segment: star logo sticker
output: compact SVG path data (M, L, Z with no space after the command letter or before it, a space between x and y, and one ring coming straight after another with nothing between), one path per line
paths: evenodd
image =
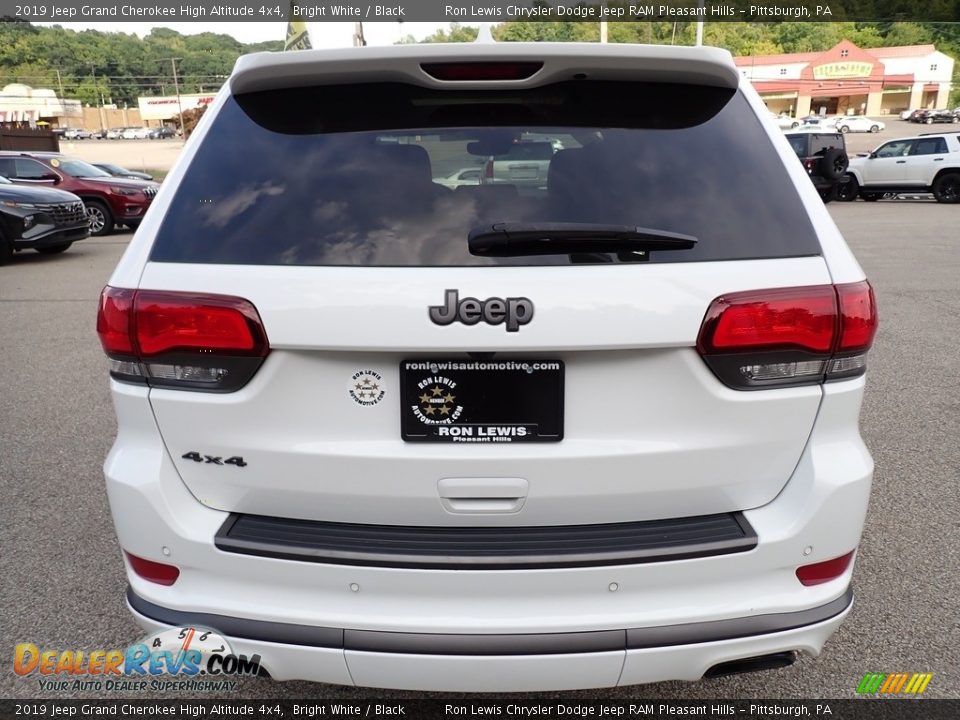
M347 387L351 398L360 405L369 406L378 404L383 399L385 392L381 376L375 371L359 371L353 375Z

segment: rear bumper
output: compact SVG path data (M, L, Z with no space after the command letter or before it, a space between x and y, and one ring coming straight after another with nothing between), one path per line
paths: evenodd
M323 681L364 686L456 691L535 690L604 687L670 679L698 680L712 667L734 659L794 651L816 654L852 607L853 593L851 587L830 603L801 611L659 627L565 633L499 634L451 634L384 632L298 625L173 610L146 601L128 587L127 605L142 627L154 632L173 627L194 626L214 628L230 638L235 652L260 655L262 664L277 678L304 677L304 668L324 667Z
M852 567L832 581L807 588L798 582L796 567L844 555L858 546L870 489L873 463L856 430L864 378L827 384L817 423L791 479L771 503L742 513L757 536L757 546L744 552L620 565L480 570L364 566L242 554L218 550L214 539L230 514L204 506L182 483L157 431L145 388L112 384L120 435L105 465L108 494L121 546L135 555L180 567L180 578L169 588L145 581L127 568L134 616L146 628L154 630L202 615L232 641L236 652L261 654L264 668L276 679L302 679L350 685L448 691L520 691L601 687L680 679L696 680L717 663L792 650L816 656L848 612ZM290 642L289 637L256 631L260 623L285 626L294 638L332 631L341 640L318 645ZM549 639L538 654L502 653L505 646L536 636ZM466 654L462 648L500 636L497 654ZM428 652L406 641L426 636L446 652ZM590 640L576 652L556 639L575 636Z

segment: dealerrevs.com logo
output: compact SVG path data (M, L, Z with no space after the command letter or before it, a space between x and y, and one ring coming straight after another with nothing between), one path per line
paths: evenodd
M15 646L13 670L18 676L37 678L41 692L82 690L118 692L171 690L176 691L233 690L237 683L227 678L256 675L260 670L260 657L234 653L227 640L214 630L198 627L175 627L149 635L124 650L116 649L75 650L41 649L34 643L21 643Z

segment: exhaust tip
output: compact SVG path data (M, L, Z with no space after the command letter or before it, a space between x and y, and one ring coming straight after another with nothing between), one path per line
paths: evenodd
M728 661L713 666L704 674L704 678L714 678L726 676L788 667L796 662L797 654L794 650Z

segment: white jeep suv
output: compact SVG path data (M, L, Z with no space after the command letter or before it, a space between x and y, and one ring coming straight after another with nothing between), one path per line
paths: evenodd
M960 203L960 132L924 134L885 142L870 153L864 153L850 160L848 170L848 182L842 193L842 199L852 200L859 196L865 200L874 201L889 193L932 192L937 201L947 203Z
M119 433L105 464L106 485L129 581L128 607L145 629L202 624L226 635L237 653L257 654L272 677L365 686L454 691L522 691L626 685L783 666L802 653L815 656L851 609L853 561L867 508L873 465L858 430L866 356L877 326L873 292L786 140L724 50L701 48L568 44L477 44L323 50L244 56L189 141L101 296L97 327L108 358ZM431 179L509 152L515 141L537 134L558 140L543 186L523 193L507 182L446 188Z

